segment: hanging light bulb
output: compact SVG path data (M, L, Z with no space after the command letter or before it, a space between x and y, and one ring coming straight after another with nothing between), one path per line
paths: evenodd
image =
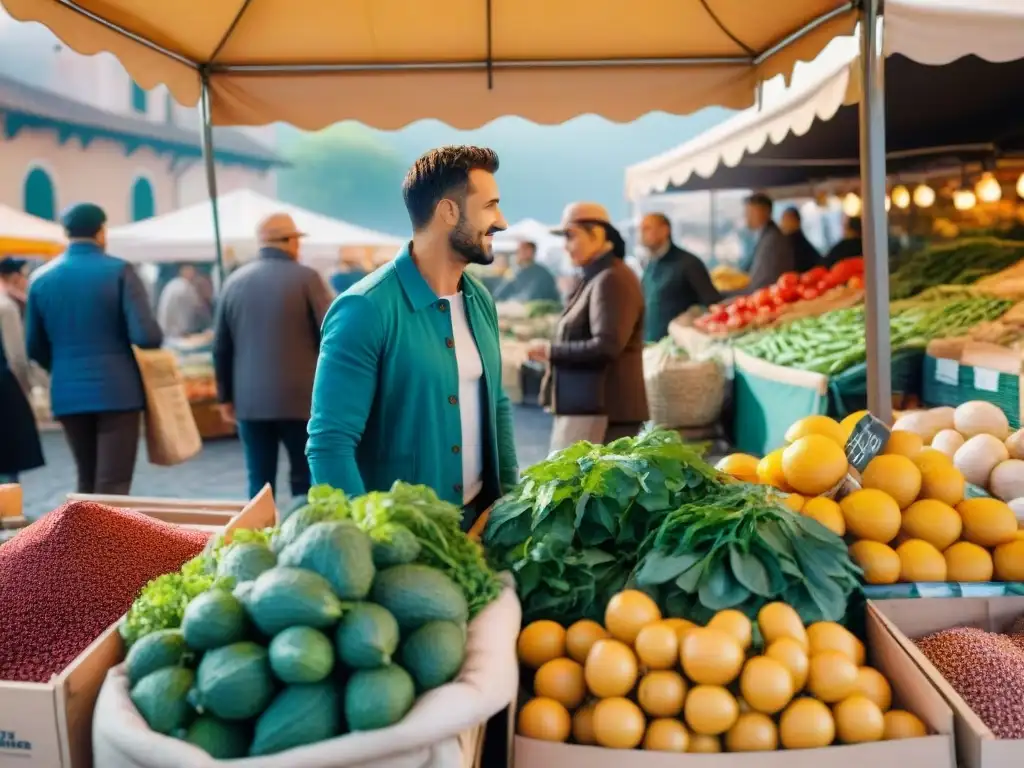
M1017 195L1024 199L1024 173L1022 173L1018 179L1016 186Z
M954 191L953 196L953 203L955 208L960 211L964 211L969 210L977 205L977 198L973 190L966 187L962 187Z
M892 202L891 197L888 193L884 200L884 207L886 212L890 211Z
M994 203L999 201L1002 196L1002 189L1000 183L991 172L984 172L975 186L975 193L978 201L985 203Z
M850 217L855 217L861 214L862 205L860 197L856 193L850 192L842 199L842 210L844 214Z
M913 201L916 206L922 208L927 208L934 204L936 197L935 190L925 184L920 184L913 190Z
M911 199L911 194L905 185L898 185L893 188L891 195L892 202L898 209L905 209L910 205Z

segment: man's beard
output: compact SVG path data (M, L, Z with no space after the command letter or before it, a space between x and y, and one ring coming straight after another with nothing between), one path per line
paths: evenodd
M465 259L467 263L488 266L494 262L494 254L492 250L486 243L483 237L501 230L493 228L486 233L476 236L469 228L465 220L461 219L456 227L449 236L449 242L452 249Z

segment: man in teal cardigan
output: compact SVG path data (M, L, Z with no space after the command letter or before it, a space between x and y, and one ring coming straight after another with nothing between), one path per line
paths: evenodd
M442 498L465 508L463 524L467 531L479 515L516 483L518 474L510 402L503 391L498 322L494 303L483 284L465 272L468 265L492 263L491 236L507 227L499 208L496 153L488 149L462 146L434 149L415 162L403 183L403 196L412 222L413 239L390 264L369 275L337 298L325 318L314 386L307 453L314 484L328 484L351 495L389 488L397 480L428 485Z

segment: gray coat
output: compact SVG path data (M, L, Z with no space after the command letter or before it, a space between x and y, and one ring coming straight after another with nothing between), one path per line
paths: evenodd
M333 296L321 276L314 270L298 263L276 248L262 248L259 259L240 268L227 279L218 302L215 323L214 359L219 401L233 404L238 420L308 420L322 323Z
M766 226L756 245L753 257L749 285L741 292L745 294L773 285L781 275L795 269L795 259L791 241L782 232L775 223L770 221Z

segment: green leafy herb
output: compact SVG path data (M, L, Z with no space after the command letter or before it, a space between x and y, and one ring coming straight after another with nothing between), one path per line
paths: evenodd
M843 540L811 518L796 515L782 505L773 491L762 486L732 484L721 486L701 500L686 503L665 516L658 529L646 540L631 582L654 595L667 613L703 623L720 610L735 608L753 618L761 606L776 599L790 603L806 623L823 620L840 621L846 613L850 594L858 588L860 571L850 559Z
M510 569L515 575L526 622L547 617L565 623L584 617L599 619L610 596L624 587L637 559L641 545L660 525L666 514L682 504L702 498L706 492L718 486L719 476L702 458L702 447L685 444L674 431L650 430L635 438L624 438L607 445L575 444L527 470L518 488L493 507L484 536L484 546L493 565L500 570Z

